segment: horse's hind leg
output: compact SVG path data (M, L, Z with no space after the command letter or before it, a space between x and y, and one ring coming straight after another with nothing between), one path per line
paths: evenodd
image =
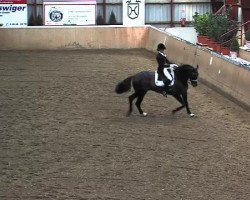
M145 114L141 108L141 104L146 93L147 92L141 91L138 93L138 97L136 103L135 103L137 107L140 114L144 116L148 115L147 114L146 112Z
M133 104L132 106L133 101L138 95L138 93L136 92L134 93L131 95L130 95L128 99L129 99L129 109L127 113L127 116L130 116L131 112L132 114L133 108Z

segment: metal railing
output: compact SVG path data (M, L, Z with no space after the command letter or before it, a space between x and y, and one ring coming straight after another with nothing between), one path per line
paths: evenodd
M225 36L226 36L231 33L236 31L239 32L240 30L240 34L237 35L236 38L240 39L240 46L243 46L243 38L242 36L246 33L244 32L243 31L243 27L249 24L250 24L250 20L244 23L239 26L235 27L237 28L232 29L229 31L220 36L221 41ZM228 40L220 44L222 44L222 45L227 43L231 41L233 38L232 38Z

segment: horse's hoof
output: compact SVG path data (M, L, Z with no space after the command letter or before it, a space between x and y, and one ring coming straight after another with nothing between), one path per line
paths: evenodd
M146 117L148 114L144 112L141 114L143 117Z
M191 117L193 117L196 116L192 113L188 115Z

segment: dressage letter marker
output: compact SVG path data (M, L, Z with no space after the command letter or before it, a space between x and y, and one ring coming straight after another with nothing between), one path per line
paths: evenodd
M210 60L210 65L212 65L213 59L213 57L211 57Z

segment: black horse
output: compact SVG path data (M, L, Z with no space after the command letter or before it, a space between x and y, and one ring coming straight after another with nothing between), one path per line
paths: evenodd
M129 109L127 115L128 117L132 111L132 103L135 98L137 98L136 105L141 115L145 116L148 114L143 112L141 108L141 104L146 93L150 90L154 91L158 93L163 93L164 87L156 86L155 81L155 73L148 71L143 71L127 78L117 84L115 90L117 94L120 94L129 91L133 85L134 90L133 94L129 96ZM173 114L178 111L185 107L189 116L192 117L195 115L190 111L187 98L188 82L190 80L192 86L195 87L197 86L198 82L197 83L199 73L198 72L198 64L196 68L186 64L175 68L174 71L174 76L175 80L174 84L167 93L167 94L171 95L177 99L182 105L178 107L172 111Z

